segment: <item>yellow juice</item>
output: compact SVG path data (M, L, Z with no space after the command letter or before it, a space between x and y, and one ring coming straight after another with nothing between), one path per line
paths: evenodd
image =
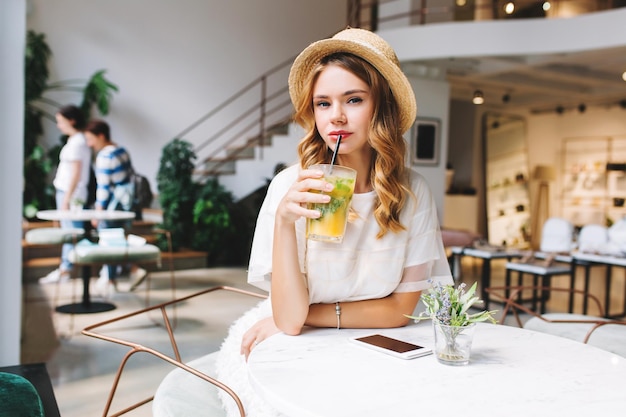
M321 215L318 219L308 219L307 224L307 238L317 240L333 242L341 242L344 234L347 221L350 204L354 190L355 182L355 178L345 178L331 175L324 178L328 182L334 184L334 188L329 194L331 198L329 203L322 204L318 203L309 205L310 208L320 211Z

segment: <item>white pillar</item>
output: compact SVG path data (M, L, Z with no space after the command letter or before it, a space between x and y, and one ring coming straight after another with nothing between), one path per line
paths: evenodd
M3 201L0 213L0 234L2 248L0 252L0 366L19 365L20 358L21 314L21 282L22 278L21 267L21 240L23 157L24 60L24 53L26 33L26 0L1 0L0 5L0 135L3 145L0 154L0 195Z

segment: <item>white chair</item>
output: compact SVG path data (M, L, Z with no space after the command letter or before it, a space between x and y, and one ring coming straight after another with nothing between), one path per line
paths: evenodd
M74 245L85 235L85 229L81 228L62 228L54 227L41 227L30 229L24 235L24 240L26 244L24 246L24 258L29 260L28 250L35 247L56 246L60 248L62 244L70 243ZM59 281L55 284L54 305L58 304L60 294ZM23 295L24 301L28 299L27 286L23 284Z
M141 400L112 415L119 416L127 413L153 400L158 403L156 416L197 416L199 408L203 410L201 415L214 416L226 416L218 396L218 390L224 390L237 404L241 417L245 417L245 411L239 396L229 387L215 378L215 361L217 354L213 352L189 362L182 359L177 341L172 328L172 320L168 314L168 309L179 303L188 303L194 298L215 292L238 294L259 299L266 299L267 295L227 286L217 286L177 299L150 307L89 326L81 332L85 335L130 348L122 358L102 416L108 416L121 378L128 362L137 353L146 353L173 366L173 368L159 385L155 396ZM158 310L162 319L162 327L166 330L173 354L166 354L149 346L149 342L141 344L139 340L129 340L105 334L107 325L115 324L107 330L118 335L120 327L137 325L137 320L143 315L147 315ZM133 338L140 337L138 332Z
M595 253L603 253L609 240L608 228L598 224L590 224L582 227L578 236L578 240L577 249L582 252Z
M551 217L543 225L539 252L535 252L519 260L511 261L506 263L505 284L506 288L511 286L511 272L517 272L518 278L518 285L522 285L525 273L533 276L533 292L531 298L525 301L531 301L534 310L537 306L538 301L541 313L545 311L545 303L549 297L549 293L545 291L537 292L538 287L549 287L551 278L560 275L570 275L570 286L574 289L574 276L571 266L571 251L574 247L574 227L572 223L562 218ZM518 301L522 301L522 293L520 292ZM541 283L538 282L541 277Z

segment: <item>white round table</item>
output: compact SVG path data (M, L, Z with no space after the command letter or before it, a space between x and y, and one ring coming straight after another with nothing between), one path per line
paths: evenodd
M39 219L57 221L63 220L80 221L103 220L130 220L135 218L135 213L131 211L124 211L102 210L83 209L81 210L44 210L38 211L36 215ZM81 302L57 306L55 311L71 314L88 314L113 310L116 308L114 304L106 302L92 302L89 290L89 282L91 275L91 267L85 265L82 272L83 288L83 294Z
M131 211L124 211L81 209L83 210L44 210L38 211L36 215L39 219L57 221L63 220L80 221L103 220L130 220L135 218L135 212Z
M253 389L277 410L287 416L310 417L376 417L385 416L404 417L441 415L446 416L569 416L618 415L626 409L626 359L591 346L550 335L503 325L479 324L476 328L470 365L457 367L440 364L433 355L410 360L404 360L358 346L348 341L349 337L380 333L418 344L433 345L433 331L430 321L402 328L375 330L309 329L299 336L275 335L263 341L252 352L248 361L249 376Z

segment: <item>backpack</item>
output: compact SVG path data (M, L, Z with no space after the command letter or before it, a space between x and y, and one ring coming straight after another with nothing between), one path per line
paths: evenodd
M153 194L148 179L135 171L129 157L129 172L128 185L121 186L124 189L119 192L126 194L130 199L130 205L122 204L122 210L130 211L134 211L136 215L135 220L142 220L142 210L151 206L153 199ZM114 199L120 201L125 199L123 198L116 198L114 194Z
M144 208L148 208L151 206L153 199L153 194L148 179L131 168L130 177L130 183L134 185L134 189L133 202L131 210L136 212L136 219L141 219L141 213Z

